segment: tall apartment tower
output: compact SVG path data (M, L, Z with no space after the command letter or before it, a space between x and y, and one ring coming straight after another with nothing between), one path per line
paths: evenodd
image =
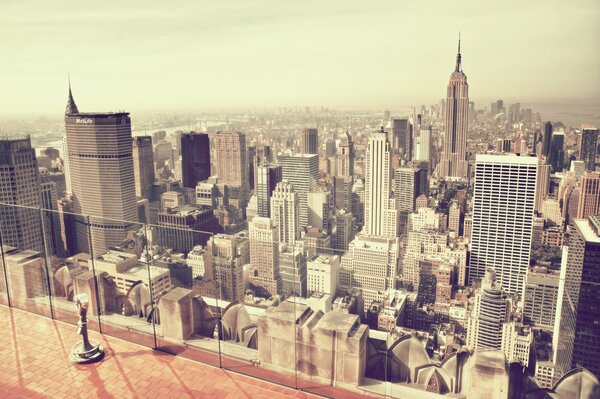
M354 175L354 163L355 153L354 144L352 138L348 132L346 132L337 149L337 176L344 177L350 177Z
M299 236L298 219L299 209L298 196L294 190L293 186L288 180L282 180L273 192L271 198L271 218L278 227L279 237L279 242L287 244L293 248Z
M204 253L204 268L205 266L204 280L211 280L217 282L220 294L218 298L233 302L240 302L244 300L245 289L243 275L243 263L248 254L248 241L232 235L218 234L210 237L206 245Z
M502 345L503 324L509 320L510 308L510 302L502 288L496 281L495 273L493 269L488 269L475 296L475 303L468 320L467 337L467 346L473 349L480 349L485 348L500 349Z
M0 225L3 245L8 245L23 249L28 249L43 252L44 246L40 221L41 215L38 209L42 204L40 194L40 179L35 151L31 146L30 136L26 137L0 137Z
M315 128L305 128L302 132L302 154L318 154L318 130Z
M181 141L180 145L182 161L182 182L184 187L195 189L197 184L202 181L207 180L211 174L210 149L209 138L208 134L204 133L188 132L181 135Z
M597 305L600 301L600 292L597 287L600 283L600 230L600 219L597 215L586 219L577 219L573 222L574 230L563 253L563 264L561 268L561 284L564 279L564 284L559 291L559 315L555 327L555 333L558 337L553 344L557 353L555 361L561 365L563 373L574 367L585 367L596 375L600 375L600 359L597 354L600 349L600 332L596 321L600 318L600 310Z
M544 132L542 142L542 155L546 157L549 157L551 149L552 138L553 134L553 127L552 123L549 121L545 123Z
M265 163L256 167L256 193L257 199L258 215L262 217L271 217L270 204L271 196L277 185L282 179L282 166Z
M576 218L580 219L584 219L597 214L600 213L600 172L585 172L581 179L578 202Z
M363 233L370 236L378 236L382 237L395 238L397 234L398 212L395 198L391 197L391 158L390 145L385 131L381 129L369 135L366 152L365 175L365 210L364 214L365 219Z
M134 173L136 196L140 198L150 199L155 178L154 166L152 136L137 136L133 138L133 159Z
M234 191L238 191L237 195L240 209L245 209L247 203L249 199L248 164L247 160L246 137L244 133L233 131L218 131L214 137L214 147L215 145L217 175L220 183L228 186Z
M391 120L392 140L392 149L398 152L408 160L412 160L412 145L413 147L412 131L413 127L408 118L395 118Z
M73 212L79 215L75 221L78 250L98 256L103 254L112 246L121 244L129 231L137 227L138 216L136 202L131 125L129 113L125 112L109 113L90 113L78 112L70 87L65 116L69 169L72 190ZM91 233L91 248L89 239Z
M456 178L463 179L467 177L468 169L468 162L466 158L467 129L468 123L468 105L469 107L467 78L462 69L461 64L460 41L459 38L458 51L455 70L452 74L447 89L446 109L445 118L445 137L443 151L440 162L440 177L449 178Z
M259 216L255 216L249 226L250 256L251 269L250 267L249 283L258 296L269 297L282 293L282 281L279 266L279 237L278 226L269 218L264 218Z
M477 155L475 169L474 206L472 219L471 252L469 271L469 284L483 278L487 269L494 268L499 282L508 293L521 294L523 281L529 267L536 193L536 182L538 163L537 158L512 155Z
M580 147L579 159L585 162L586 170L591 171L595 171L595 161L597 153L598 141L598 129L594 127L583 125L582 129Z
M308 208L307 201L308 193L314 191L317 186L319 178L319 159L317 154L278 154L278 162L282 168L282 179L288 180L293 185L294 189L298 196L299 206L299 228L305 228L308 224Z

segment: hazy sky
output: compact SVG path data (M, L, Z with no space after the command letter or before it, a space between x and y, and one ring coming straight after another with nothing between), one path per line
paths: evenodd
M458 32L462 32L463 67L470 83L470 97L477 102L502 97L508 102L600 98L600 1L590 0L417 1L399 0L388 1L322 0L318 1L250 0L174 1L56 1L0 0L0 113L28 113L55 114L63 112L67 93L67 75L70 71L75 98L81 110L98 111L125 109L132 112L147 110L197 110L221 108L309 105L376 108L432 103L445 96L445 87L454 66Z

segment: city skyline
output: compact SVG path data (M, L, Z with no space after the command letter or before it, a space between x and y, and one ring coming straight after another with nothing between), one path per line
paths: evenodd
M3 114L21 114L33 111L50 115L62 107L63 97L56 95L64 85L65 75L70 72L80 100L93 109L126 110L130 111L266 107L281 105L297 106L378 107L407 106L434 102L444 97L443 84L452 65L458 33L462 31L463 61L473 87L470 98L482 104L499 97L512 101L531 102L576 99L597 103L600 72L598 56L589 48L597 48L599 33L595 23L600 10L597 2L581 1L577 5L559 4L550 11L536 4L504 3L491 8L474 3L461 7L439 3L427 15L426 24L417 17L426 13L425 6L385 3L376 9L363 4L310 4L306 7L271 3L269 7L238 6L234 9L229 5L162 7L151 3L135 9L135 19L128 18L130 9L114 14L104 2L100 7L48 9L42 3L5 5L1 29L11 40L1 43L0 48L6 56L6 71L0 79L5 95L0 103ZM538 21L543 21L542 29L534 29ZM564 24L569 20L577 20L578 24ZM44 15L44 20L37 20L34 15Z

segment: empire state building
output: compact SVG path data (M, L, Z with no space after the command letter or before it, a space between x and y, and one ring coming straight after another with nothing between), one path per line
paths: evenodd
M441 157L439 171L439 176L445 178L454 180L467 178L468 170L468 162L466 158L466 143L468 120L468 107L469 106L467 77L462 70L461 64L460 39L459 37L457 60L455 69L450 78L447 88L445 131L445 139L443 151Z

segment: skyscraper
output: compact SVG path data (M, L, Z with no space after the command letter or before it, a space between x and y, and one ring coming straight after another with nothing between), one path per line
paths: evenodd
M204 133L189 132L181 134L181 144L180 144L182 160L182 182L184 187L195 188L198 183L209 178L211 174L210 149L209 138L208 134Z
M580 219L584 219L590 216L597 215L600 211L600 172L585 172L581 179L578 202L576 218Z
M35 250L40 252L44 250L40 220L41 216L38 209L42 204L40 194L40 180L35 152L31 145L30 137L20 137L0 138L0 203L10 205L0 205L0 225L3 245L8 245L23 249Z
M392 140L392 149L399 152L402 155L408 160L412 160L412 125L408 118L395 118L391 120Z
M458 178L463 179L467 177L468 169L468 162L466 158L467 129L468 121L468 87L467 78L462 69L461 65L460 38L459 40L458 51L455 70L452 74L447 89L445 131L445 135L443 151L440 162L440 177Z
M522 291L523 279L529 267L534 213L538 161L536 157L528 157L512 155L477 155L475 169L474 202L471 241L471 254L469 272L469 285L483 278L488 268L494 268L499 282L507 292L518 294Z
M394 194L398 204L398 210L402 212L412 212L415 210L416 198L423 194L429 194L425 192L427 176L427 171L416 168L408 167L403 167L395 169L394 173Z
M294 190L293 186L288 180L282 180L273 192L271 196L271 218L278 227L279 237L279 242L288 244L293 248L295 244L296 240L299 236L298 219L299 206L298 201L298 197Z
M218 234L210 237L206 245L206 248L203 254L205 271L204 276L204 280L212 280L218 284L220 294L218 298L233 302L239 302L244 300L244 294L243 263L246 257L249 256L249 251L247 239L225 234Z
M346 177L350 177L354 175L354 159L355 155L354 144L352 138L348 132L346 132L337 149L337 176Z
M301 145L303 154L318 154L318 130L315 128L305 128L302 132L302 143Z
M583 125L582 128L579 159L585 162L586 170L591 171L595 171L595 162L596 154L598 143L598 129L594 127Z
M553 131L553 126L552 124L549 120L545 125L543 137L542 142L542 154L543 156L548 157L550 153Z
M426 162L430 168L431 156L431 128L422 128L419 133L417 140L418 141L415 147L415 154L414 159L422 162Z
M133 138L133 159L136 196L142 198L149 199L152 192L152 187L155 179L153 153L152 136L137 136Z
M317 154L278 154L278 162L282 168L282 179L286 179L293 185L294 189L298 196L299 206L299 227L302 229L308 225L308 212L307 199L308 193L312 191L316 188L319 177L319 159Z
M127 232L137 227L138 216L136 202L131 125L129 113L125 112L111 113L89 113L79 112L69 87L69 95L65 115L69 168L72 190L73 212L81 216L75 219L78 250L98 256L106 252L110 246L120 245L126 237ZM88 228L91 235L91 248L89 244Z
M548 163L552 166L552 170L555 172L562 172L564 163L564 143L565 137L564 132L560 131L552 134L551 146L550 151Z
M265 163L256 167L256 193L257 199L258 215L262 217L270 217L271 215L270 209L271 196L277 185L282 179L282 166Z
M246 142L246 137L244 133L233 131L218 131L214 137L214 147L215 145L217 175L219 180L219 184L227 185L232 191L232 197L238 200L239 207L241 210L245 209L249 196L248 169Z
M250 262L251 266L249 278L250 285L258 296L268 297L282 293L282 281L279 268L279 235L277 226L271 219L255 216L250 224L249 229L250 253Z
M390 146L387 136L387 132L382 129L374 132L369 136L366 150L365 175L365 219L363 233L366 235L393 238L397 237L398 210L397 212L396 201L391 195L391 159Z
M568 295L568 301L562 305L565 311L573 311L574 325L569 326L566 319L562 327L574 331L567 332L566 338L573 338L572 367L585 367L596 375L600 375L600 358L598 354L600 347L600 331L598 327L598 321L600 317L600 309L598 305L600 301L600 291L598 287L600 283L600 226L600 219L597 215L586 219L578 219L573 222L575 229L569 239L564 280L565 284L564 289Z

